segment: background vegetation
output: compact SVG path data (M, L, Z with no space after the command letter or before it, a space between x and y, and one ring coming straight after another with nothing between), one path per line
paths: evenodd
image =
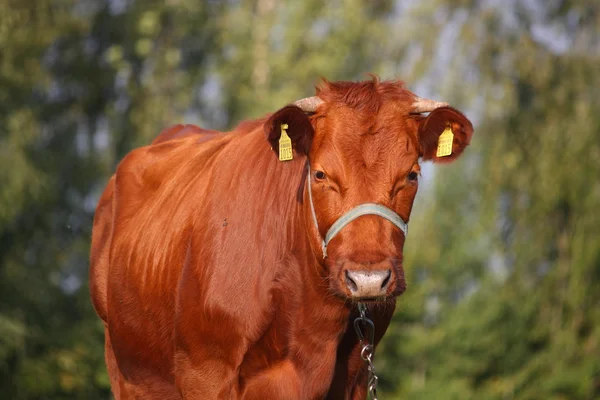
M257 117L302 96L311 95L320 75L333 80L365 78L368 71L385 78L403 78L418 94L448 101L466 112L477 125L472 146L459 163L427 169L412 219L406 258L409 289L400 299L394 322L376 356L384 399L600 399L600 24L600 3L595 0L326 0L226 0L0 0L0 397L4 399L102 399L111 397L104 365L102 327L91 306L87 285L88 254L93 213L98 196L119 159L133 147L146 144L164 127L181 121L211 128L229 128L242 118Z

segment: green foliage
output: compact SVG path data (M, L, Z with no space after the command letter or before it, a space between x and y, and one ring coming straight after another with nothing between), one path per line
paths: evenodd
M600 303L598 216L590 207L600 206L598 192L600 168L593 155L600 151L600 106L597 89L589 83L600 78L598 42L599 7L583 2L561 2L561 6L531 2L515 4L517 14L484 2L446 2L445 18L456 23L459 40L448 63L448 78L472 77L445 84L450 96L459 91L470 94L473 103L484 102L485 108L479 107L480 119L471 153L458 165L437 170L434 202L425 209L422 223L413 223L406 262L412 264L412 275L427 275L420 288L402 300L408 308L422 303L420 319L397 314L393 332L409 329L400 340L390 338L380 356L387 367L384 382L390 394L394 392L401 398L505 399L590 399L600 397L600 340L597 308ZM439 304L433 312L426 305L434 300ZM472 64L457 57L475 57ZM387 347L397 347L394 353L387 352ZM571 44L561 48L561 39Z
M256 117L309 94L321 75L332 80L365 78L366 71L407 80L419 94L450 101L476 121L475 139L464 157L454 165L424 168L424 181L415 206L405 260L409 289L399 300L398 312L376 355L384 398L437 399L590 399L600 397L600 109L597 83L600 79L600 5L587 0L494 2L481 0L373 1L349 0L320 1L262 0L216 1L0 0L0 394L9 399L84 399L111 398L103 356L103 327L90 305L87 283L89 244L95 201L119 159L133 147L146 144L166 126L182 121L225 130L244 118Z

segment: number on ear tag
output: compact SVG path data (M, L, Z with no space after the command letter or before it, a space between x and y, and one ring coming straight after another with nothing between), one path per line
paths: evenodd
M285 161L292 160L293 158L292 144L291 140L286 131L288 128L288 124L281 124L281 133L279 141L279 161Z
M438 144L436 156L441 157L448 156L452 154L452 149L453 139L454 135L450 126L448 126L444 131L438 138Z

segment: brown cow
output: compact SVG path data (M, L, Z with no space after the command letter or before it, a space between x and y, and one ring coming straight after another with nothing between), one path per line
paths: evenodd
M301 100L262 119L243 123L228 134L179 125L162 133L152 145L131 151L121 162L101 198L95 216L92 241L90 285L93 304L106 326L106 360L115 398L166 399L362 399L366 395L367 369L360 356L361 347L353 325L358 303L365 304L375 327L375 344L381 339L393 314L396 297L406 290L402 262L407 223L418 186L419 159L443 162L455 160L468 145L474 128L464 115L443 103L418 98L399 82L374 80L357 83L324 81L313 98ZM293 159L285 162L278 159L282 123L292 141Z

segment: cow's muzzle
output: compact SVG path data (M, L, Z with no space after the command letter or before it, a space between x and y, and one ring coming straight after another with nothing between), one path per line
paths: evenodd
M374 264L364 264L347 261L343 263L341 278L347 291L347 296L357 300L360 299L364 300L385 297L393 290L395 279L395 275L391 259Z

